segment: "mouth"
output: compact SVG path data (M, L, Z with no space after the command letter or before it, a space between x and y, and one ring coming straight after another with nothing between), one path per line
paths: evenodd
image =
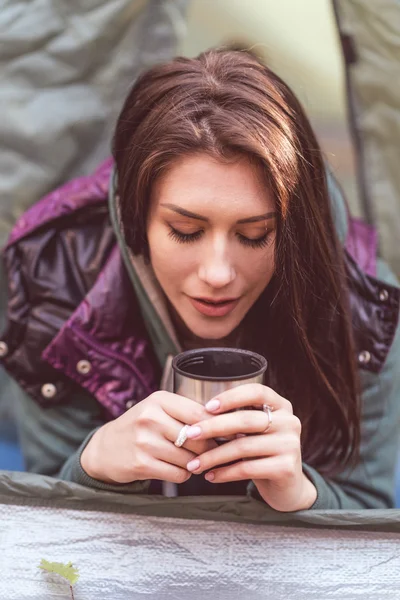
M195 298L189 297L190 300L195 309L202 314L211 317L222 317L228 315L237 305L240 299L241 298L225 298L216 300L208 298Z

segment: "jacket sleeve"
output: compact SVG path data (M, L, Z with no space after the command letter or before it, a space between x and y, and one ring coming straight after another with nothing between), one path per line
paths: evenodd
M104 423L101 407L94 398L87 394L77 394L67 403L49 408L43 409L31 398L13 382L14 403L21 446L26 464L26 470L32 472L55 477L92 488L123 493L146 493L149 485L149 481L140 481L129 484L111 485L91 478L83 469L80 462L80 457L85 447L96 430Z
M383 509L395 507L395 481L398 451L400 416L400 329L398 325L395 337L383 368L379 374L361 370L362 402L361 442L359 461L356 466L333 478L326 478L315 469L303 463L303 470L317 488L317 500L311 508L321 510L342 509L346 510L369 509ZM384 262L378 261L378 279L392 285L399 284ZM250 484L249 491L251 495L261 499L254 485Z

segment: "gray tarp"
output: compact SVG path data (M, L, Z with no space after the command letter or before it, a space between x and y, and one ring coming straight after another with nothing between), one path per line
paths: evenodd
M400 566L399 549L400 511L308 511L285 515L267 509L262 503L246 498L217 497L173 499L151 496L128 496L99 492L50 478L33 475L1 472L0 477L0 600L50 600L69 597L68 586L54 576L41 573L37 567L41 559L62 562L70 561L80 570L80 579L75 588L75 600L135 600L143 597L167 600L178 598L194 600L233 600L245 597L249 600L270 598L274 600L325 600L329 598L375 600L400 598Z

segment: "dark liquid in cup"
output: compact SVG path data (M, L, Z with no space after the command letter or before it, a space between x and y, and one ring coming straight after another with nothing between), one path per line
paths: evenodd
M256 376L259 371L265 370L265 359L253 353L241 350L236 351L233 349L210 349L188 352L176 364L177 369L182 373L199 379L214 380L234 380L243 379Z

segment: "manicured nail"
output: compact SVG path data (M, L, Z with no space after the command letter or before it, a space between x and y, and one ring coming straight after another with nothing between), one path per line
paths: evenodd
M198 469L200 465L200 460L198 459L194 459L187 463L187 470L192 472Z
M207 481L211 482L215 479L215 475L214 472L210 471L212 472L208 472L204 477Z
M205 406L206 410L210 412L212 412L218 410L220 407L220 401L216 399L212 399L214 400L210 400Z
M189 439L193 439L199 436L202 432L200 427L198 426L191 426L187 431L187 436Z

